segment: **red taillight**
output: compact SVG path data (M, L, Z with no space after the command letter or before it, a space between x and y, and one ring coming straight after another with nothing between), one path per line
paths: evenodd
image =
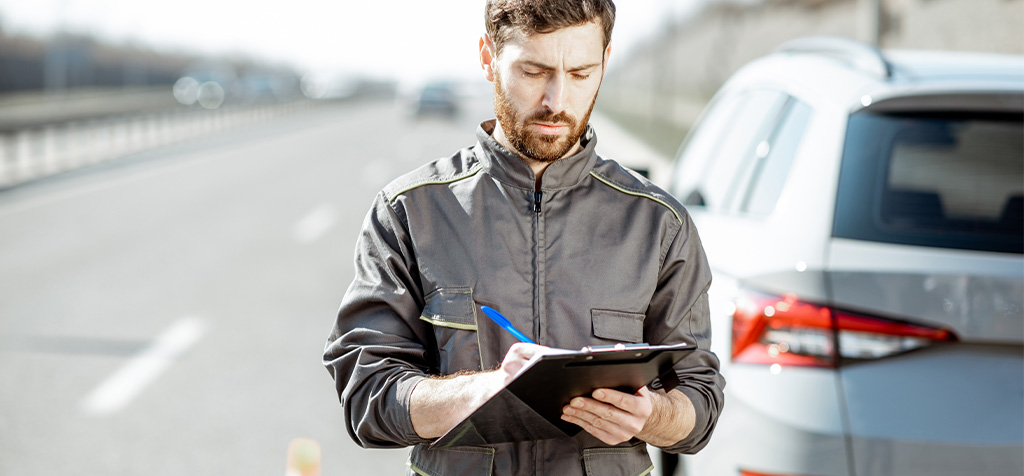
M734 302L732 358L733 362L824 367L837 367L840 361L874 359L905 352L939 342L957 340L950 331L836 311L828 307L800 301L795 295L777 296L744 290Z

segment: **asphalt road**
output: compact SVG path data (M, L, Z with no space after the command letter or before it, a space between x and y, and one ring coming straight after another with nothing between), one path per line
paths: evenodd
M411 119L396 104L380 102L305 112L190 144L145 154L0 193L0 446L0 475L283 475L287 445L295 437L313 438L322 445L324 475L403 474L407 450L362 450L347 437L332 380L319 361L337 306L352 276L352 256L357 231L375 193L393 177L473 142L474 125L491 114L485 101L453 121L441 118Z

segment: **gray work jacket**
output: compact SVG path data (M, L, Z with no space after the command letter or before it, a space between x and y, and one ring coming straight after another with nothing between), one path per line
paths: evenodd
M696 406L696 426L690 435L666 451L694 452L706 445L724 403L718 358L711 352L707 289L712 277L694 225L681 204L647 180L594 152L597 141L589 126L579 153L550 164L536 193L534 174L527 164L492 139L493 119L477 128L478 143L398 178L378 193L359 235L355 259L356 275L342 302L324 353L324 364L334 377L351 437L364 448L413 446L408 471L426 475L641 475L653 468L644 443L635 439L612 448L583 431L573 438L432 450L413 430L408 409L412 389L424 376L496 369L516 338L484 317L480 305L494 307L538 344L569 349L623 342L690 343L699 347L676 366L681 390Z

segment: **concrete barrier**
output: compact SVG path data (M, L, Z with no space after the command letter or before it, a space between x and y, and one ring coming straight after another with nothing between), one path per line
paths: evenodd
M186 108L75 120L62 123L35 126L0 132L0 190L63 172L113 160L144 151L150 150L285 115L336 103L329 101L303 100L288 102L233 106L210 110Z

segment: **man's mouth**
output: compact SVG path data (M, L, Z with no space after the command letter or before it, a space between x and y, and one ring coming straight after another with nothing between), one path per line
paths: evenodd
M537 122L532 124L539 132L543 134L554 135L558 135L563 134L570 127L566 124L562 123L547 123Z

